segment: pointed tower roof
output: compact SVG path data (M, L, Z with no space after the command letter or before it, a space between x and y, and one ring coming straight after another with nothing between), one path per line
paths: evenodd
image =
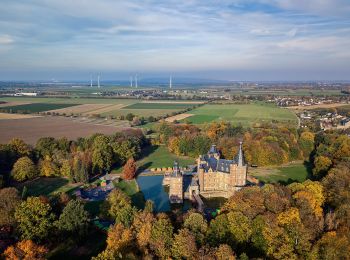
M181 174L179 166L177 161L174 161L173 172L173 176L177 176Z
M237 158L237 165L239 166L243 166L244 162L242 147L242 142L240 142L240 145Z

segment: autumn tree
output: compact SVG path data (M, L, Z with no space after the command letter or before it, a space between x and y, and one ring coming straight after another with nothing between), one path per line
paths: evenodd
M12 150L15 153L17 158L23 157L26 156L30 156L32 151L31 147L27 144L21 139L17 138L13 138L9 143L10 146Z
M45 157L45 158L39 162L39 167L40 175L42 176L49 177L54 176L58 176L59 174L59 170L58 166L54 163L50 157L46 156Z
M229 245L225 244L222 244L216 249L215 256L217 260L236 260L235 255L232 249Z
M48 249L46 247L39 245L35 244L33 241L29 240L23 240L14 245L9 247L5 250L4 255L7 260L16 260L20 259L27 260L45 260L46 258L46 254L48 253Z
M136 170L137 172L137 167L134 159L132 158L130 158L124 166L123 169L122 176L123 174L123 179L127 180L131 180L131 179L135 178Z
M25 180L34 178L37 174L37 171L35 166L33 162L29 157L25 156L18 159L14 165L12 170L11 175L16 181L23 181Z
M14 188L3 188L5 189L0 189L0 226L11 226L15 224L14 213L15 215L15 210L20 203L21 201L20 197L18 193L18 190Z
M198 251L197 249L196 242L194 235L187 229L180 229L178 233L174 237L173 243L171 248L172 256L176 259L190 259L195 258L196 255Z
M317 156L314 161L314 165L313 172L314 175L319 178L325 175L330 168L332 164L332 160L325 156L320 155L322 156Z
M18 223L18 225L22 238L25 239L41 240L47 237L51 229L54 218L54 216L51 212L51 208L49 204L44 202L38 197L30 197L26 199L28 200L22 202L16 209L15 214L15 218Z

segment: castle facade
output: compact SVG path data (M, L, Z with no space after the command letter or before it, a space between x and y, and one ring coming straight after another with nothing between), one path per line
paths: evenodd
M188 174L182 172L176 161L172 172L166 173L163 181L163 185L169 185L169 198L171 203L182 203L184 199L192 199L194 195L200 195L207 198L214 197L223 197L228 198L233 195L233 193L246 185L247 175L247 166L244 160L242 148L242 143L241 142L237 155L232 160L220 159L220 154L215 145L212 145L207 154L199 156L197 160L197 172Z

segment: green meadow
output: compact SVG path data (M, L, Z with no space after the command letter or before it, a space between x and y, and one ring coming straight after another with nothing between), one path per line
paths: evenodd
M214 121L226 120L236 124L241 124L244 126L250 126L256 123L262 123L281 122L296 125L297 121L296 115L292 112L286 109L280 108L274 105L261 102L256 102L248 104L207 104L189 112L194 115L183 120L185 122L187 121L196 124L200 124L209 122Z

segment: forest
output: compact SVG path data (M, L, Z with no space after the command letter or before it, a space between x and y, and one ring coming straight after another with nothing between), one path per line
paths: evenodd
M350 137L340 132L314 133L281 128L271 129L245 129L222 122L210 124L203 130L191 125L160 125L158 137L152 142L165 143L175 153L194 156L206 150L208 145L216 141L226 159L233 156L236 142L243 138L247 161L261 165L277 164L294 159L307 159L313 164L313 173L309 180L302 183L292 183L286 186L275 184L247 187L237 192L223 205L215 218L209 219L192 209L185 213L178 211L163 213L154 213L152 201L146 201L144 209L135 208L129 197L120 190L114 189L100 207L100 217L114 223L102 237L102 242L90 256L95 259L265 259L349 259L350 245ZM138 158L147 142L140 130L111 136L96 135L90 138L73 141L42 138L33 149L17 138L0 148L1 171L10 174L4 177L6 187L0 190L0 220L1 232L12 238L4 249L3 256L7 259L51 259L58 244L79 246L87 242L90 236L99 233L93 226L88 212L81 201L64 193L54 197L28 197L10 185L14 181L21 181L54 172L75 181L88 181L94 174L109 170L112 165L123 164L131 157Z

